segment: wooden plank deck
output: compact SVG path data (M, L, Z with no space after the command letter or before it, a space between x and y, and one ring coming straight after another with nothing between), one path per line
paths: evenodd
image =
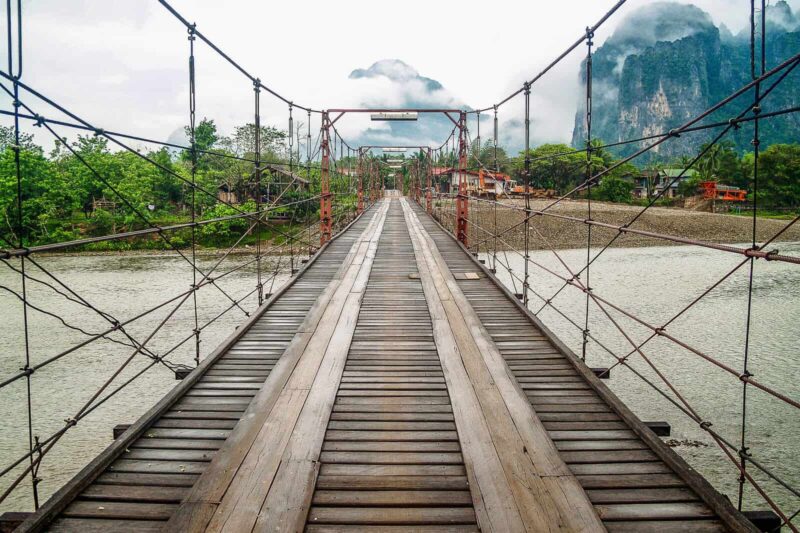
M755 531L749 523L642 423L465 250L417 206L397 197L377 204L315 257L298 276L185 380L22 526L24 531L439 531Z
M649 429L562 343L543 325L482 265L418 205L410 204L422 225L431 237L464 294L505 361L509 371L523 390L560 454L585 491L608 531L757 531L731 504ZM476 280L462 274L480 272Z
M169 394L47 502L37 513L22 525L20 531L155 531L160 529L175 512L249 406L254 396L269 376L312 307L332 281L374 213L370 210L311 259L292 280L265 303L264 312L254 316L207 358Z

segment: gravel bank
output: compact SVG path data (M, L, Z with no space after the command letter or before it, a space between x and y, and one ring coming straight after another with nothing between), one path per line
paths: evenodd
M634 229L677 236L714 243L747 243L752 239L752 221L750 217L692 211L678 208L651 207L630 226ZM552 247L559 249L586 247L588 225L548 216L537 216L532 219L529 237L531 249L548 249ZM470 218L476 225L470 224L470 244L484 240L481 250L493 248L494 239L488 235L494 233L495 223L494 206L483 202L470 202ZM497 207L497 225L500 231L509 230L497 242L498 249L524 248L524 232L521 227L507 230L524 220L523 211ZM634 218L643 207L594 201L592 205L592 219L609 224L624 225ZM678 243L641 235L625 233L614 242L613 247L635 247L677 245ZM565 200L547 210L551 213L584 219L587 215L587 205L585 201ZM759 218L757 222L757 239L760 243L772 237L791 221ZM617 234L616 230L592 226L592 246L604 246ZM778 238L775 242L800 242L800 222L791 227ZM531 208L540 210L551 204L553 200L533 200ZM452 209L452 202L439 204L438 210ZM522 207L522 200L504 201Z

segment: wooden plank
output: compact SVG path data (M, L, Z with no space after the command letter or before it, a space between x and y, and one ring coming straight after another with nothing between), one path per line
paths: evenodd
M410 525L451 524L471 524L475 522L475 513L473 509L464 507L448 508L442 508L410 507L406 508L386 507L352 508L320 507L311 507L309 518L310 523L356 524L360 523L376 525L406 524Z
M179 503L188 492L188 488L184 487L133 486L93 484L81 493L81 498L87 500L122 500L130 502L173 503Z
M206 469L207 463L203 462L179 461L165 461L133 460L119 459L108 468L109 472L143 473L150 474L200 474Z
M380 465L358 464L323 464L320 468L320 476L324 475L329 476L462 476L466 475L466 470L464 465Z
M321 460L325 463L331 464L340 463L388 464L462 464L462 458L460 452L450 453L410 452L373 452L331 451L321 453Z
M223 504L227 510L247 492L247 485L253 481L245 472L252 472L261 457L267 458L267 464L258 466L274 472L281 457L274 450L283 450L290 437L294 423L302 408L335 324L331 319L338 315L361 264L352 265L363 246L361 241L365 235L372 235L383 211L377 211L362 234L362 239L356 239L334 278L326 287L305 317L303 323L259 392L254 398L241 422L203 474L182 505L188 508L175 514L171 520L169 527L176 530L199 529L207 525L201 522L212 515L201 505L203 512L191 512L189 504L208 504L214 507ZM251 500L253 517L263 502ZM346 290L339 290L343 282L348 284ZM251 454L251 449L257 441L257 446ZM322 324L321 334L315 335ZM335 297L338 303L331 305Z
M177 504L116 502L115 501L101 502L84 501L78 500L70 504L63 512L63 516L69 518L92 518L134 520L167 520L176 508Z
M456 431L355 431L329 430L326 437L331 440L350 441L458 441L458 435Z
M312 328L299 334L305 341L298 344L297 363L285 382L263 389L270 396L277 396L274 408L262 422L261 430L254 435L248 428L248 440L253 444L242 456L235 477L230 478L227 484L214 480L214 490L203 492L193 490L194 501L219 502L218 508L206 530L211 531L236 531L252 529L262 508L268 512L274 509L293 514L282 523L291 524L298 522L297 513L306 511L286 502L290 497L310 501L316 469L312 455L320 451L326 422L330 412L359 309L361 294L366 283L374 256L374 246L382 229L386 211L385 206L377 212L359 240L351 246L350 261L342 272L341 278ZM305 490L297 490L300 478ZM273 516L268 516L269 523L276 523ZM275 498L281 503L272 504Z
M494 472L505 472L504 478L486 477L484 473L468 468L474 495L478 492L477 500L487 501L484 486L494 498L503 489L513 522L501 526L492 523L498 512L487 505L485 515L476 504L477 517L482 529L546 531L557 524L568 529L602 531L603 527L588 498L559 456L557 451L524 395L510 376L501 356L458 286L432 240L404 201L404 211L414 244L418 268L434 322L434 333L451 395L459 433L477 429L482 432L471 438L461 437L462 450L468 467L473 467L491 458ZM475 447L482 437L487 444L482 448ZM466 402L469 408L461 412L458 405Z
M714 517L714 513L705 503L685 502L664 502L660 503L605 504L596 506L599 515L608 520L667 520L690 519L705 519Z
M697 501L699 498L694 492L687 488L660 488L656 489L639 488L635 489L624 489L592 490L586 491L593 504L626 503L639 502L637 503L658 502L686 502Z
M400 441L382 441L378 442L362 441L340 441L326 440L323 445L323 451L369 451L392 452L460 452L460 447L458 442L440 442L432 441L422 442L414 441L410 442Z
M684 533L688 531L695 533L720 533L728 530L719 520L671 520L667 521L645 520L637 521L609 521L605 522L607 528L610 533L636 533L644 531L656 533Z
M456 491L442 490L372 490L317 490L313 497L313 505L320 506L392 506L396 507L433 506L471 506L472 500L469 490Z
M97 484L114 484L130 486L153 486L176 487L190 487L194 485L199 477L199 474L151 474L135 473L113 472L105 472L95 480Z
M247 333L250 328L260 320L263 316L314 264L322 254L318 253L306 264L301 269L296 277L291 278L272 294L270 298L200 363L199 367L177 385L157 403L137 420L125 434L111 443L108 447L54 494L30 517L18 529L21 533L41 529L44 525L53 521L56 517L83 489L87 487L105 471L125 449L129 447L150 425L155 420L183 398L210 368L225 355L230 348ZM326 251L348 228L357 223L358 217L323 247L318 252Z
M160 532L164 524L162 521L146 520L118 520L100 519L92 518L88 519L66 518L62 518L53 522L48 530L52 533L105 533L109 532L120 533L151 533Z
M479 530L476 525L472 524L438 525L356 525L349 524L345 525L333 524L309 524L306 528L306 532L311 533L477 533Z
M602 475L576 475L584 488L588 489L621 488L652 488L675 487L682 487L686 485L680 477L673 473L666 474L632 474Z
M468 251L436 221L431 219L431 223L441 229L441 233L448 242L462 251L461 257L466 257L468 261L483 272L498 291L502 293L506 302L514 306L532 325L536 327L555 348L562 354L578 373L597 393L602 402L611 407L635 432L672 470L680 475L681 479L700 495L703 499L724 521L726 525L737 531L756 532L752 524L732 506L730 501L718 492L677 454L654 435L644 425L618 397L556 336L511 293L486 267L473 260ZM543 402L537 397L537 411L542 410L543 404L556 402ZM566 404L558 406L559 410L570 407Z
M215 452L207 450L195 450L143 448L134 448L125 452L121 458L126 459L167 461L210 461L214 455Z
M317 490L383 490L388 486L400 490L468 490L469 486L466 476L451 476L447 475L425 476L381 475L319 475L317 483Z

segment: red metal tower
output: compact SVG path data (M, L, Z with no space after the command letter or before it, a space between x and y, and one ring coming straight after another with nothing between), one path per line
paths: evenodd
M320 182L321 187L320 206L320 244L323 245L332 237L332 219L331 215L332 205L332 200L330 192L329 174L330 156L330 148L329 144L330 138L330 128L331 124L327 112L322 112L321 151L322 156Z
M467 174L466 176L467 164L466 113L462 111L459 115L458 127L459 131L458 182L458 193L456 202L457 220L457 238L464 246L468 246L468 207L467 184Z

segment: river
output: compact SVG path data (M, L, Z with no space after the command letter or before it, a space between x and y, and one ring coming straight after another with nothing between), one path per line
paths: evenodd
M593 291L654 325L660 325L742 260L740 256L690 247L608 249L591 269ZM36 259L48 270L92 304L122 321L190 288L191 267L184 259L173 255L79 255ZM800 317L800 268L792 264L756 262L750 359L750 370L756 379L795 399L800 398L800 338L797 334ZM46 458L40 472L40 495L43 500L110 443L113 425L133 422L177 383L169 369L155 366L69 431ZM37 371L32 378L33 433L46 437L63 426L132 352L131 348L100 340ZM742 386L737 378L664 339L655 339L642 349L712 428L735 443L740 439ZM607 383L643 420L665 420L671 424L674 449L735 502L738 474L708 434L624 367L616 367ZM736 369L742 368L748 278L746 265L669 327L669 333ZM747 442L756 458L790 484L800 486L800 418L796 409L749 386ZM27 410L24 378L0 391L0 465L5 466L27 451ZM0 377L16 374L24 362L21 303L10 293L0 290ZM31 361L36 364L87 337L32 309L29 318ZM60 316L70 324L96 334L109 326L102 317L34 282L27 283L31 303ZM193 305L189 299L147 346L160 354L190 333L194 323ZM589 312L591 333L617 353L627 354L631 347L594 304ZM207 354L246 318L242 310L235 308L202 331L202 354ZM227 296L210 285L198 291L198 321L203 325L231 304ZM219 287L236 300L255 288L255 270L251 264L219 280ZM581 346L581 332L548 307L538 316L578 354ZM575 288L567 288L552 303L581 324L586 301ZM171 311L167 306L126 328L140 341ZM561 285L557 278L532 265L532 288L543 295L550 295ZM0 506L0 510L24 510L32 506L28 481ZM794 512L800 500L771 482L765 483L771 495ZM610 366L614 360L591 341L587 361L592 366ZM19 291L20 275L0 264L0 285ZM616 315L620 324L635 342L646 338L648 330ZM194 349L191 340L169 357L171 361L193 365ZM531 259L559 272L566 272L551 252L534 252ZM560 254L573 271L585 262L585 250L562 250ZM123 380L151 362L139 354L122 375ZM657 380L639 354L630 356L630 366ZM248 255L227 258L220 273L252 259ZM509 253L506 260L520 277L523 262ZM200 256L199 269L206 271L217 261L213 256ZM781 253L800 255L800 244L781 244ZM747 507L765 508L749 490L745 500ZM256 307L253 295L241 305L248 312ZM498 267L499 278L512 285L506 270ZM29 264L29 273L41 280L46 276ZM538 309L542 303L532 298L531 309ZM766 478L750 469L760 482ZM288 278L284 272L275 287ZM0 484L7 488L9 475Z

